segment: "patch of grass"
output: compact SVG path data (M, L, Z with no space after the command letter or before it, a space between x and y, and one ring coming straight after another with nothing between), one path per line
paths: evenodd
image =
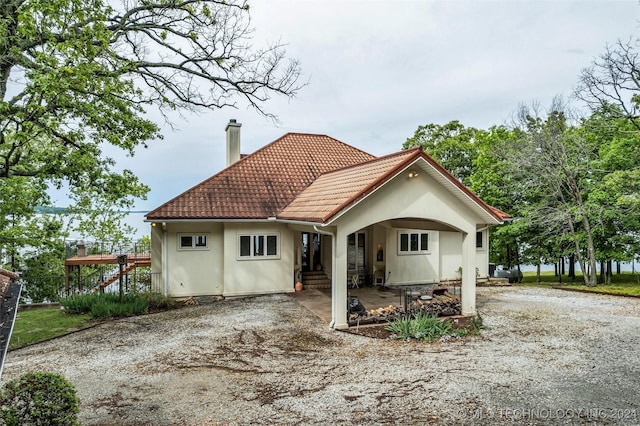
M577 271L575 279L571 279L565 275L562 278L562 284L557 276L552 272L541 272L541 283L536 282L537 279L535 271L524 272L523 282L516 285L550 288L556 286L561 286L562 288L599 293L613 294L624 296L640 296L640 274L633 274L629 272L624 272L612 275L612 284L599 284L594 287L588 287L584 285L582 275Z
M90 315L86 314L82 315L71 315L59 309L40 309L22 310L18 309L17 315L9 345L9 350L17 349L24 346L56 337L64 335L77 330L87 328L95 324Z
M625 296L633 296L640 297L640 285L633 283L616 283L608 285L600 284L594 287L588 287L583 284L562 285L562 288L599 293L611 294Z

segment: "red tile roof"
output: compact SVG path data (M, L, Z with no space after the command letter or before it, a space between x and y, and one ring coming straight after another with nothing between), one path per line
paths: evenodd
M410 164L421 158L449 185L456 187L475 205L481 208L500 223L511 216L486 204L440 165L418 147L377 158L342 142L324 135L289 133L270 144L245 157L208 179L181 194L146 215L148 220L203 219L266 219L273 216L279 219L324 223L346 207L360 200Z
M277 218L300 220L312 222L324 222L348 205L366 195L404 167L419 158L422 152L421 148L415 148L389 155L322 175L307 188L290 204L279 214Z
M263 219L274 217L317 178L324 173L374 159L374 156L326 135L289 133L231 165L217 174L188 190L147 214L147 220L176 219Z

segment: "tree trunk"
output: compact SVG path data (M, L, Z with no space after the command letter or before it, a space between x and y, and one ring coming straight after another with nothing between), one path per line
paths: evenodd
M572 253L569 257L569 268L568 277L573 279L574 281L575 279L575 255L573 254Z

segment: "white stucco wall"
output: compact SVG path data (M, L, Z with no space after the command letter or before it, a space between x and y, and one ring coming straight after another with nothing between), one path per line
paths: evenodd
M478 277L488 277L489 252L488 248L489 246L488 230L487 232L486 228L483 232L483 244L482 248L476 248L476 260L475 262L478 269Z
M438 183L423 174L418 178L408 179L404 173L399 175L360 203L357 207L341 216L335 223L347 234L390 219L423 218L443 223L471 234L475 237L476 226L482 219L467 208L452 194ZM398 228L388 228L385 232L385 265L386 273L391 272L390 282L399 284L418 281L437 280L444 278L455 278L455 272L461 264L462 236L460 232L446 232L430 231L430 247L429 254L419 255L398 255ZM374 227L372 247L377 245L376 227Z
M168 295L174 297L181 297L207 295L220 295L223 291L223 267L222 256L224 252L223 243L223 227L221 223L209 222L202 223L190 222L183 222L179 223L167 223L167 273ZM208 234L208 250L179 250L178 236L183 233L190 234Z
M457 272L462 265L462 256L461 252L462 248L462 234L454 232L440 232L440 278L443 280L448 280L461 279Z
M272 223L226 223L224 227L224 296L289 292L294 291L294 268L295 262L294 235L300 235L289 229L284 224ZM262 259L239 259L239 234L273 234L279 234L279 257Z
M389 280L388 284L409 284L432 283L439 281L439 271L440 267L439 262L440 251L439 242L439 236L437 231L399 229L391 228L387 230L386 238L387 242L387 258L386 271L389 276ZM429 251L425 253L400 254L398 243L398 232L406 232L429 233Z

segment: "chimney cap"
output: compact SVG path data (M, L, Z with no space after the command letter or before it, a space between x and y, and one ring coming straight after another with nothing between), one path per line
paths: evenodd
M230 119L228 124L227 125L225 129L225 131L228 130L229 127L241 127L241 123L237 123L237 120L235 119Z

